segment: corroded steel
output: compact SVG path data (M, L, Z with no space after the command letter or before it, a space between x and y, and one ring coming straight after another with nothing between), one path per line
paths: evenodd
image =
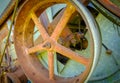
M96 64L97 59L98 59L100 47L100 42L99 37L100 39L98 28L97 30L97 26L93 18L90 14L88 10L78 1L74 2L76 1L72 0L70 2L67 0L43 0L28 0L22 7L17 17L15 25L14 37L15 43L15 47L18 57L20 63L26 74L30 80L35 83L72 83L79 82L83 83L89 77L93 70ZM89 58L84 58L86 57L82 56L69 48L66 47L57 42L63 32L63 31L67 24L71 16L75 11L81 12L80 14L82 13L83 20L85 20L87 29L89 30L91 41L89 42L91 47L90 56ZM65 78L57 76L54 73L54 57L53 59L54 54L53 53L55 52L60 53L60 54L78 62L79 63L84 65L86 69L85 69L83 73L76 77L70 78ZM61 14L61 18L55 26L55 28L51 35L49 35L46 29L38 18L39 18L39 16L44 10L53 5L58 3L62 3L66 4L66 7L64 12L62 16ZM44 50L48 52L48 70L41 64L36 56L35 57L36 52L43 51L45 51ZM42 37L42 42L37 45L34 45L33 37L34 33L34 25L36 25L38 30L39 30L40 34ZM71 3L72 1L72 5ZM76 5L77 3L77 7ZM98 44L99 42L99 46Z
M6 74L5 77L6 82L4 83L9 83L11 81L14 83L26 83L27 82L27 78L24 73L20 66L18 67L17 67L16 71L12 72Z
M1 28L0 33L0 41L2 41L8 34L8 28L6 24L5 23L2 27L4 28Z
M93 4L99 11L100 12L110 20L114 23L118 25L119 27L120 25L120 21L119 17L114 14L103 6L103 5L98 2L98 0L91 0L91 1Z
M6 83L9 83L11 81L15 83L21 83L19 79L18 79L14 73L7 73L7 74L5 79Z
M120 17L120 9L117 5L113 3L109 0L98 0L98 2L99 2L106 8L119 17ZM120 2L119 0L118 1Z

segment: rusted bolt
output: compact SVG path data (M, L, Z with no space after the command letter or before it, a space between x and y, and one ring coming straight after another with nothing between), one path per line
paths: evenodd
M79 81L79 79L77 79L75 83L78 83Z
M78 42L74 39L72 39L71 42L74 47L76 46L76 42Z
M110 55L112 54L112 52L103 42L102 44L105 49L106 49L106 53Z
M106 49L106 53L110 55L112 54L112 52L109 48L107 51Z

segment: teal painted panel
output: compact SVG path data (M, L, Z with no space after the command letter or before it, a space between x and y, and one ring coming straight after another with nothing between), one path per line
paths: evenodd
M106 51L104 47L102 45L102 49L100 58L98 64L91 77L92 78L90 78L88 83L113 83L118 82L118 81L120 78L120 70L119 72L120 68L120 36L118 35L117 28L117 26L119 31L120 29L120 27L116 25L109 20L101 14L100 13L96 19L100 27L101 32L102 36L102 41L111 51L112 49L112 54L110 55L106 54Z
M9 4L11 0L0 0L0 19L2 16L1 17L2 14L5 10Z

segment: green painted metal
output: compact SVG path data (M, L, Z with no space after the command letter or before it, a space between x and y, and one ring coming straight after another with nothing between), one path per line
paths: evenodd
M106 51L104 47L102 47L102 50L100 59L96 68L89 81L89 83L114 83L118 81L116 80L120 80L120 35L119 37L116 27L117 29L117 26L120 31L120 27L110 21L105 17L101 14L100 13L96 19L100 27L101 32L102 36L102 41L111 51L112 49L112 53L111 55L107 54L106 55Z
M1 18L3 13L9 4L11 0L0 0L0 18Z

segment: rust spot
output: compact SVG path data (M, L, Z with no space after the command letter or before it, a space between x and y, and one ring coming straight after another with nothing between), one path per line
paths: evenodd
M20 32L19 35L22 35L22 32Z
M79 79L77 79L75 83L78 83L79 81Z
M35 75L34 71L32 74Z

